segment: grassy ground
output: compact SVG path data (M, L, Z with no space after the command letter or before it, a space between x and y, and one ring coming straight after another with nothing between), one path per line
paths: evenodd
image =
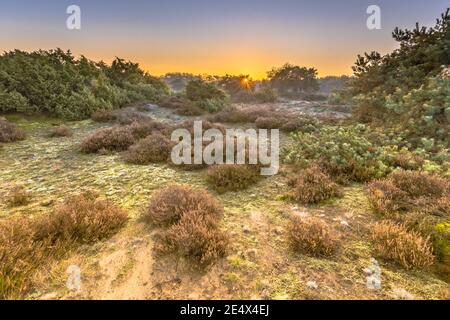
M106 155L82 155L78 149L80 141L94 129L105 126L88 121L64 123L75 131L73 137L49 138L48 133L53 126L60 124L60 120L34 117L7 116L28 133L25 141L5 145L0 152L0 191L2 200L14 185L23 185L32 195L32 201L24 207L10 208L0 200L0 220L20 215L29 217L53 211L54 206L69 196L86 189L93 189L128 211L131 218L127 226L118 234L108 241L80 249L68 259L42 268L35 276L35 290L27 298L62 299L72 298L119 299L181 299L185 298L218 299L371 299L402 298L408 293L419 299L438 299L443 297L448 285L426 271L405 271L392 264L380 262L382 269L382 290L370 291L366 286L366 275L363 270L370 265L371 247L367 235L367 225L377 218L371 213L361 185L354 185L345 189L345 196L341 199L328 201L320 206L301 207L283 200L281 196L287 189L287 172L284 167L279 175L265 179L245 191L216 195L225 207L225 215L221 227L231 235L231 247L227 257L205 272L199 272L175 257L155 257L153 251L152 230L139 221L139 216L148 203L153 192L173 182L207 188L204 171L188 172L166 165L135 166L123 163L118 154ZM286 225L292 215L319 216L339 230L344 246L335 258L321 259L291 253L286 240ZM82 273L82 288L78 293L66 289L67 269L69 265L79 265ZM159 108L153 112L155 117L167 121L178 120L171 113Z

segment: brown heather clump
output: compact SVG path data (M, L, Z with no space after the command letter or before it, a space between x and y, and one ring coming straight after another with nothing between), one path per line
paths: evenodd
M153 134L140 141L133 145L124 153L123 157L126 162L134 164L138 164L142 165L152 163L166 162L169 158L173 145L172 141L171 141L164 136L160 134Z
M210 116L208 120L213 122L234 123L254 123L258 117L270 117L274 112L273 108L265 106L254 106L243 108L238 108L233 106L229 106L214 115Z
M0 299L15 299L23 297L33 286L33 274L39 269L64 256L78 245L90 243L112 236L127 220L126 213L107 200L99 200L94 193L85 193L70 198L52 213L32 219L17 218L0 221Z
M311 117L307 116L289 115L278 113L274 113L269 116L257 118L255 122L257 128L266 129L277 129L288 132L299 131L309 131L317 124L317 120Z
M384 214L391 214L399 212L418 211L444 215L449 213L450 207L450 182L445 178L423 172L405 171L400 171L390 174L387 178L370 183L367 188L368 197L372 207L376 212Z
M24 140L25 138L25 132L14 124L10 122L3 118L0 118L0 143L6 143Z
M105 123L109 122L113 122L117 121L118 117L116 112L110 111L96 111L91 115L91 119L96 122Z
M260 117L256 119L255 123L257 127L257 128L268 129L280 129L287 120L288 119L281 117L277 116L275 117Z
M220 230L217 225L217 220L211 216L205 216L204 212L200 211L187 211L181 218L179 222L162 232L157 241L157 251L161 253L175 253L197 264L203 268L208 266L225 255L228 243L228 236Z
M289 184L294 188L291 196L293 199L301 204L314 204L334 197L338 197L342 195L339 185L337 184L325 173L318 167L314 166L307 169L300 171L295 178L291 180Z
M250 165L217 165L209 168L207 173L206 180L217 192L222 193L229 191L234 191L243 190L254 184L258 181L260 177L259 172L259 167Z
M203 215L219 220L223 213L223 208L221 204L205 190L197 190L187 186L176 185L172 185L164 189L157 191L154 195L145 213L144 219L148 222L154 225L171 225L177 223L185 213L193 211L201 212Z
M125 150L134 143L135 139L132 134L128 127L113 127L109 128L99 129L95 131L91 135L84 139L81 145L81 151L84 153L96 153L101 150L114 151L121 151Z
M408 231L408 229L402 225L396 224L392 222L381 222L373 225L371 234L374 250L376 255L387 260L391 260L397 262L406 269L419 268L423 268L431 266L434 262L434 258L432 246L429 238L425 238L413 231Z
M30 202L31 198L31 197L30 193L26 191L26 189L22 186L14 186L10 191L6 200L7 204L11 207L17 207L26 205Z
M288 235L291 246L297 252L317 257L326 256L331 256L336 252L339 247L339 239L337 234L327 223L320 219L315 217L309 218L302 218L297 216L293 217L288 228Z
M73 135L72 129L64 125L62 125L51 129L49 135L51 137L69 137Z
M111 128L104 128L96 130L81 143L81 151L85 153L97 153L100 151L122 151L126 150L137 141L146 137L154 133L160 133L166 135L170 133L170 126L149 119L148 121L134 122L132 124L124 126L115 126Z
M128 218L126 212L116 206L111 201L105 200L100 200L96 194L91 192L85 192L85 193L71 197L58 207L54 213L40 220L36 225L36 232L35 239L42 240L49 240L53 243L63 241L68 244L89 244L109 237L116 233L126 222Z

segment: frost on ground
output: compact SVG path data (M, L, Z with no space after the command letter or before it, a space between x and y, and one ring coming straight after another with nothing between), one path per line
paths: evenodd
M16 116L12 118L28 135L26 140L4 146L0 153L0 194L7 194L13 186L22 185L33 198L26 206L12 208L0 203L0 218L4 219L19 216L31 217L50 212L59 203L70 195L89 189L95 190L127 211L131 217L126 227L110 240L77 250L69 257L50 266L36 275L36 286L28 298L41 299L345 299L439 298L447 285L426 271L406 271L389 264L380 263L382 283L378 291L367 287L367 268L373 263L368 236L367 227L374 218L370 210L361 185L353 185L345 188L344 197L316 206L300 207L283 200L280 196L287 188L287 176L283 169L279 175L264 179L245 191L214 194L225 206L225 215L219 226L231 236L231 247L226 257L207 270L200 272L175 256L154 256L154 231L138 219L154 192L171 183L186 184L207 189L203 171L185 171L163 164L140 166L125 164L118 154L104 155L83 155L78 150L79 142L93 130L106 125L85 121L63 123L73 130L73 136L50 139L47 134L52 127L61 124L60 120L44 118L25 118ZM341 250L333 258L316 258L292 253L286 240L286 226L292 216L320 218L340 232L344 239ZM81 290L70 291L66 286L67 270L72 265L79 266L81 274ZM184 119L163 108L153 107L147 111L152 117L165 122L180 121ZM307 111L315 106L301 106L297 103L283 103L279 107Z

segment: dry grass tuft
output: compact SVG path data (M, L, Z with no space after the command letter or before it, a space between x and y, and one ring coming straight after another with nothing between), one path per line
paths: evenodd
M145 213L144 219L148 222L155 225L170 225L178 222L185 213L193 211L201 212L206 216L219 220L223 213L223 208L218 201L205 190L197 190L187 186L176 185L172 185L164 189L157 191L153 197L152 200Z
M70 250L82 244L89 244L112 236L127 220L127 214L112 203L106 200L99 200L95 194L89 192L70 198L53 213L32 219L19 218L0 221L0 299L14 299L23 297L33 286L33 274L39 269L60 258L65 257Z
M431 266L434 262L433 250L429 238L425 238L413 231L410 231L402 225L396 224L392 222L383 222L374 224L371 233L374 249L376 255L387 260L391 260L397 262L406 269L419 268L423 268Z
M246 189L257 182L260 178L259 171L259 167L250 165L217 165L219 166L214 166L208 169L206 180L217 192L222 193L229 191L235 191L242 190Z
M3 118L0 118L0 143L6 143L24 140L25 138L25 132L14 124L10 122Z
M288 236L292 247L295 251L309 255L320 257L323 256L333 256L339 247L339 239L337 234L327 223L320 219L314 217L310 218L293 217L288 228Z
M392 214L398 212L418 211L439 214L448 214L450 207L450 182L446 179L436 175L429 174L424 172L404 171L400 171L390 174L387 178L373 182L368 185L367 192L371 205L376 212L384 214Z
M7 205L11 207L17 207L26 205L30 202L31 198L31 197L30 193L26 191L26 189L22 186L14 186L10 191L6 200Z
M338 197L342 195L342 193L339 186L325 173L318 167L314 166L307 169L300 171L295 178L290 181L290 185L295 189L291 195L294 200L302 204L314 204L334 197Z

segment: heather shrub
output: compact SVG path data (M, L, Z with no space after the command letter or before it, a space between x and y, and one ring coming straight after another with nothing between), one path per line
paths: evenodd
M69 137L73 135L73 131L68 127L64 125L62 125L51 129L49 135L51 137Z
M41 219L36 224L35 240L48 240L54 243L62 241L68 245L77 244L88 244L105 239L115 234L127 221L127 214L110 201L98 199L97 194L90 192L86 192L79 195L73 196L68 199L56 209L54 213Z
M14 124L10 122L3 118L0 118L0 143L6 143L24 140L25 138L25 132Z
M121 111L116 111L117 115L117 117L116 121L121 125L129 125L137 123L147 123L152 121L152 119L148 116L139 112L138 112L131 110L126 109Z
M207 267L225 255L228 242L228 237L218 228L216 218L206 215L201 211L188 211L180 218L179 222L173 225L168 230L164 230L157 241L157 251L161 253L175 253L183 257L192 261L202 267Z
M113 122L117 121L118 117L116 112L112 111L108 111L102 110L101 111L97 111L93 113L92 112L91 118L93 121L103 123Z
M384 179L375 181L368 185L367 190L368 195L371 205L375 211L384 214L391 214L397 212L419 211L437 214L448 214L450 207L450 182L445 178L435 175L423 172L405 171L398 171L391 174Z
M171 126L163 123L147 119L146 121L134 122L124 128L130 131L131 135L137 140L142 139L154 133L159 133L163 135L168 135L171 131Z
M307 116L289 115L275 112L265 117L260 117L256 119L255 123L257 128L266 129L279 129L283 131L290 132L296 131L309 132L314 131L318 123L316 120L311 117Z
M81 151L85 153L96 153L100 151L122 151L126 150L138 140L142 139L154 133L159 133L167 136L171 132L171 127L162 123L147 119L146 121L134 122L132 124L124 126L115 126L111 128L104 128L96 130L92 134L85 138L81 144Z
M17 207L27 205L30 201L31 200L31 196L29 192L22 186L14 186L10 191L6 200L7 204L11 207Z
M291 246L297 252L319 257L322 256L331 256L336 252L339 247L339 241L337 233L324 221L315 217L311 218L302 218L297 216L292 218L288 228L288 235Z
M97 130L82 141L81 146L81 151L85 153L96 153L102 150L113 151L121 151L125 150L134 143L135 139L131 131L126 127L114 127L110 128L105 128Z
M155 225L171 225L178 222L185 213L195 211L200 212L204 215L218 220L223 215L223 208L218 201L214 198L205 190L197 190L187 186L176 185L172 185L164 189L155 192L144 216L145 221Z
M171 141L164 136L160 134L152 134L133 145L124 153L123 157L126 162L136 164L144 164L164 162L169 159L173 144Z
M373 225L371 233L374 251L376 255L387 260L392 260L407 269L428 267L432 265L434 260L433 250L429 238L425 238L421 236L416 232L407 230L404 226L389 222L381 222Z
M257 128L268 129L279 129L282 127L286 120L286 119L287 118L275 116L277 117L260 117L256 119L255 124Z
M331 178L318 167L312 167L302 170L297 174L295 178L290 181L290 184L294 189L291 196L294 200L302 204L313 204L335 197L342 195L340 188Z
M209 168L207 173L206 180L217 192L222 193L229 191L234 191L243 190L256 183L260 178L258 166L244 165L217 165Z
M235 106L227 106L217 113L209 117L208 116L208 120L213 122L234 123L254 123L258 117L270 117L274 112L273 108L264 106L252 106L243 108L239 108Z

